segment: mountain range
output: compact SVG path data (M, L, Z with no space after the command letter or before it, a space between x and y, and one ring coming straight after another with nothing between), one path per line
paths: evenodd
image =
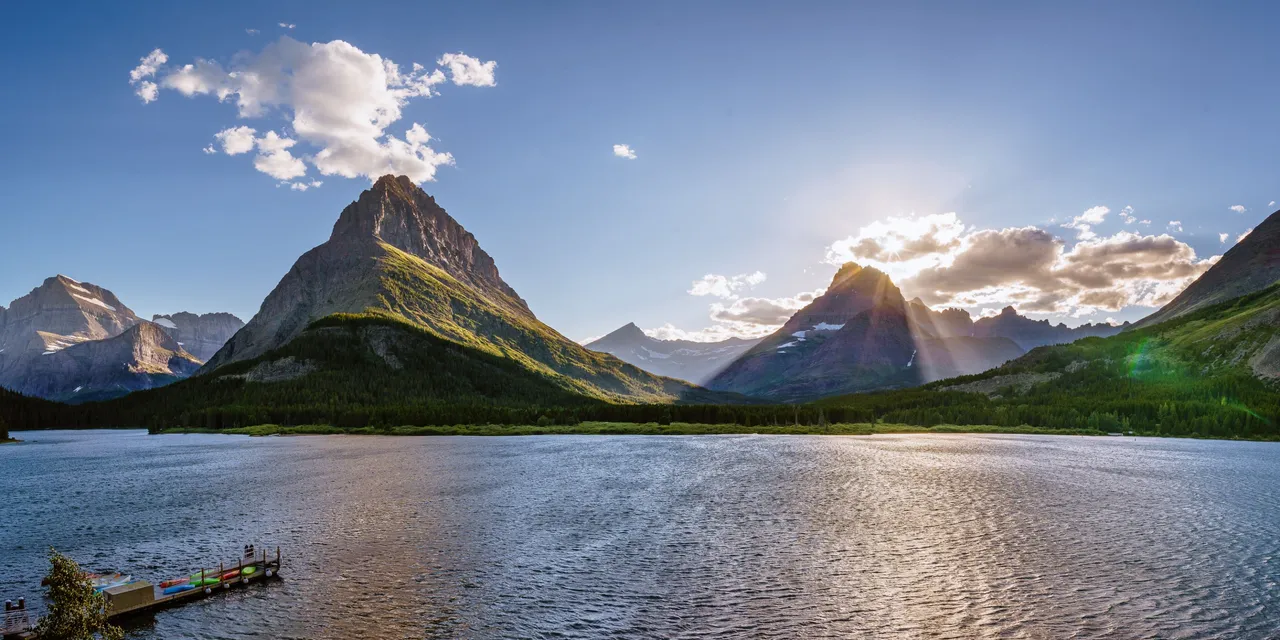
M106 288L60 275L46 279L40 286L0 310L0 386L26 395L68 402L84 402L117 397L138 390L155 388L189 376L197 370L203 360L185 349L169 316L158 316L159 324L143 320ZM198 327L202 347L211 346L221 335L224 342L242 323L228 314L197 315L175 314L191 327ZM201 318L215 318L220 326L215 329L201 322Z
M717 373L757 343L758 339L731 338L714 342L699 342L687 340L667 340L651 338L632 322L585 345L588 349L613 355L624 361L655 374L685 380L697 384L704 384Z
M1273 380L1280 379L1280 287L1268 274L1280 261L1280 213L1274 214L1167 306L1137 325L1067 327L1029 319L1010 309L976 320L961 309L932 310L919 299L908 301L884 272L850 262L840 267L827 290L763 339L703 343L654 339L631 323L583 347L541 323L469 232L407 177L383 176L341 212L327 241L298 258L247 325L226 314L170 314L143 321L108 290L58 275L0 311L0 388L73 403L99 399L83 413L59 413L59 406L0 393L0 416L12 423L229 427L268 422L346 426L572 421L587 416L639 416L647 421L674 414L709 422L752 414L724 407L762 402L814 402L858 419L902 422L1136 428L1175 433L1224 427L1254 434L1280 416ZM779 416L764 408L755 411L776 424Z

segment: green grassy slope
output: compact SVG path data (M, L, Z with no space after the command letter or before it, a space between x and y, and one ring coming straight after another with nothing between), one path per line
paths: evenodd
M709 392L684 382L653 375L610 355L591 351L560 334L511 302L490 299L430 263L385 243L379 243L380 254L376 262L379 284L378 305L365 309L365 313L403 320L442 338L497 356L508 358L573 392L606 400L628 402L700 402L733 401L733 395Z
M1028 425L1053 428L1084 428L1172 435L1274 437L1280 434L1280 395L1273 377L1280 369L1280 342L1275 331L1280 317L1280 285L1210 307L1171 321L1105 338L1087 338L1071 344L1037 348L1021 358L981 374L931 383L918 392L836 397L821 402L824 407L876 406L878 419L913 424L959 424Z
M66 408L63 426L229 428L264 423L298 424L317 423L359 427L371 424L436 424L533 421L544 414L557 415L556 410L594 405L601 401L569 391L550 377L532 372L514 360L445 340L426 331L389 318L347 315L322 318L285 346L253 360L234 363L207 374L155 390L138 392L117 400Z

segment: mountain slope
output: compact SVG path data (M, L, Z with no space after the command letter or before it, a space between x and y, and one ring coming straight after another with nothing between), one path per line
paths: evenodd
M199 315L186 312L174 314L154 315L152 321L161 327L188 352L203 362L212 357L245 323L230 313L210 313Z
M632 322L584 346L588 349L613 355L622 360L654 374L684 380L698 384L703 384L760 340L732 338L716 342L697 342L686 340L662 340L649 337Z
M312 324L285 345L252 359L242 360L161 389L139 392L105 403L79 406L65 413L69 422L97 426L120 426L229 428L267 423L290 424L329 424L344 427L459 424L514 423L531 424L543 415L555 416L560 409L601 405L603 401L577 393L507 357L463 345L398 319L376 316L332 314Z
M1280 281L1280 210L1269 216L1242 240L1226 252L1219 261L1161 309L1136 323L1136 327L1151 326L1217 303L1264 289Z
M181 347L155 323L143 321L118 335L101 340L85 341L31 360L20 382L9 388L22 394L66 402L83 402L117 397L138 390L159 387L189 376L199 368L200 361Z
M850 392L911 386L957 373L974 373L1022 354L1022 350L1005 338L988 339L954 335L965 323L953 312L935 314L922 306L909 305L887 275L873 268L848 263L840 268L826 292L792 317L780 330L770 335L707 383L710 388L783 401L797 401Z
M655 376L608 355L589 351L537 320L524 301L501 279L491 257L480 248L474 237L406 177L384 176L342 212L328 241L303 255L265 300L260 311L200 371L201 376L211 374L230 364L254 359L286 345L314 322L334 314L363 314L397 320L419 327L434 335L489 354L509 358L566 389L594 397L624 402L711 399L719 396L678 381Z

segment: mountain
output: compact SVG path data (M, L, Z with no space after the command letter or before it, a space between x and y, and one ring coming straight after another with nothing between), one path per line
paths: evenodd
M138 390L156 388L189 376L197 370L202 362L186 351L159 326L150 322L142 321L118 335L100 340L85 341L33 359L16 385L8 385L11 390L27 395L73 403L113 398Z
M1280 210L1270 215L1243 239L1230 249L1207 271L1161 309L1136 323L1134 327L1145 327L1167 321L1208 306L1262 290L1280 281Z
M209 360L245 323L231 313L210 313L199 315L186 312L181 312L176 314L154 315L151 321L161 327L188 352L203 362Z
M479 246L478 241L429 196L406 177L384 176L342 211L328 241L302 255L262 304L260 311L211 358L197 375L213 375L235 363L257 360L290 344L316 322L335 315L390 319L400 322L406 331L417 329L476 351L510 359L566 390L591 397L623 402L725 399L688 384L653 375L606 354L589 351L539 321L522 298L502 280L493 259ZM403 361L404 367L432 367L431 361ZM393 368L384 368L383 376L392 376ZM379 343L368 343L376 352Z
M68 348L86 342L115 337L142 321L111 292L98 286L59 275L47 279L30 293L13 301L7 309L0 307L0 386L11 389L28 388L27 379L33 368L40 368L48 358Z
M1053 325L1047 320L1034 320L1018 314L1013 307L1007 306L996 316L981 318L973 323L973 337L1004 337L1012 340L1026 351L1040 346L1069 343L1085 337L1104 337L1114 335L1129 327L1129 322L1122 325L1098 324L1085 324L1074 328L1068 327L1064 324Z
M698 384L704 383L757 343L758 339L731 338L715 342L698 342L686 340L663 340L649 337L632 322L584 346L589 349L613 355L626 362L654 374L684 380Z
M764 339L708 382L708 388L783 401L797 401L850 392L910 386L948 376L980 371L1022 354L1023 350L1007 339L955 335L964 328L960 315L950 311L933 316L921 305L909 304L887 275L873 268L847 263L840 268L826 292L790 318L782 328Z

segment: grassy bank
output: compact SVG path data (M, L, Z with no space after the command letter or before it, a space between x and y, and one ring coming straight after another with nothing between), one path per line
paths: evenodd
M168 429L157 432L162 434L201 433L257 436L280 435L336 435L340 434L369 435L424 436L459 435L476 436L551 435L704 435L727 434L816 435L861 435L927 433L969 433L1067 435L1106 435L1100 431L1085 429L1050 429L1025 426L1015 427L938 425L931 428L899 424L844 423L821 426L792 425L784 426L746 426L731 424L651 423L583 422L576 425L554 425L550 426L464 425L420 427L366 428L346 429L324 425L284 426L270 424L223 430L189 429Z

